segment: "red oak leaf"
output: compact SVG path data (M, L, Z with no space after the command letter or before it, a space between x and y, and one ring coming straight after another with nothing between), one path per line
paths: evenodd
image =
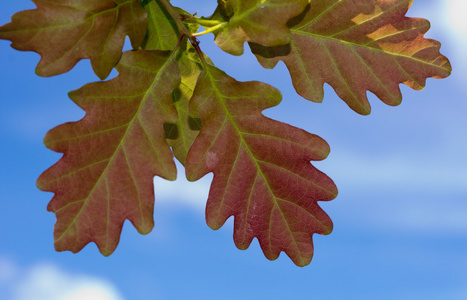
M52 76L68 72L80 59L89 58L94 71L99 78L103 79L107 77L120 58L126 35L130 37L133 48L139 47L143 41L147 30L146 10L140 6L138 0L102 0L98 1L90 0L31 0L37 5L37 9L20 12L12 16L12 22L0 27L0 39L12 40L12 48L23 51L34 51L42 56L35 72L41 76Z
M290 44L277 47L266 47L256 44L249 44L260 63L267 68L273 68L281 59L287 65L296 91L306 99L316 102L321 102L323 98L323 83L329 83L336 92L352 109L361 114L369 114L371 109L366 94L367 90L373 93L388 105L399 105L402 99L399 84L403 83L414 89L423 89L427 77L444 78L450 74L451 68L448 59L439 53L440 43L423 37L429 28L429 21L418 18L409 18L405 16L413 0L341 0L312 1L301 15L289 21L291 36Z
M200 133L190 149L186 162L187 179L194 181L210 172L214 173L206 210L207 224L214 229L219 229L230 216L235 216L234 231L234 241L239 250L248 248L253 238L257 238L266 257L273 260L283 251L299 266L307 265L311 261L313 254L312 234L329 234L332 230L332 221L318 205L317 201L332 200L337 194L337 190L331 179L310 164L310 160L322 160L329 154L329 145L319 137L294 127L268 118L261 114L262 110L277 105L281 100L280 92L267 84L259 82L238 82L215 67L209 67L200 74L190 105L190 113L201 118L203 122Z
M172 55L166 52L138 50L124 53L117 69L120 73L116 78L106 82L92 83L70 93L70 98L86 112L85 117L79 121L61 125L51 130L45 137L45 145L54 151L64 153L63 157L54 165L43 173L38 180L38 187L42 190L56 193L48 206L48 210L54 212L57 217L54 233L56 250L60 251L67 250L77 252L90 242L95 242L103 255L110 255L117 246L123 224L126 219L130 220L140 233L145 234L150 232L154 224L153 217L154 198L153 177L157 175L170 180L176 179L176 170L172 153L165 139L163 123L177 121L177 114L172 101L172 92L180 83L180 74Z

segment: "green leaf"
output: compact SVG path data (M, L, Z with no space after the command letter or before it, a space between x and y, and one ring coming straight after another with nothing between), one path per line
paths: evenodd
M289 21L291 40L289 44L276 47L266 47L251 43L250 47L263 67L272 68L281 60L287 65L296 91L306 99L316 102L321 102L323 98L323 83L329 83L336 92L352 109L361 114L369 114L371 109L366 94L368 90L373 93L388 105L399 105L402 99L399 84L403 83L414 89L419 90L423 88L427 77L444 78L450 74L451 68L449 61L439 53L440 43L423 37L429 28L429 22L419 18L409 18L405 16L413 0L362 0L358 1L346 0L321 0L312 2L301 15Z
M187 45L188 50L185 52L181 52L178 62L181 72L181 81L180 86L173 91L173 101L178 113L178 119L176 123L172 124L165 124L166 128L171 130L166 130L167 143L171 146L175 157L185 166L186 157L191 146L198 135L201 127L201 119L192 117L189 112L189 102L192 97L195 86L199 75L202 69L201 63L196 57L195 49L191 45Z
M186 162L186 176L191 181L197 180L209 172L214 173L206 210L207 224L214 229L219 229L230 216L235 216L234 231L234 241L239 250L248 248L253 238L257 238L266 257L273 260L283 251L299 266L307 265L311 261L313 254L312 234L329 234L332 230L332 222L323 210L318 206L317 201L331 200L337 196L337 190L331 179L310 164L310 160L322 160L329 154L329 146L321 138L289 125L268 118L260 114L262 110L279 104L281 100L280 92L267 84L259 82L238 82L215 67L208 66L200 75L190 105L190 112L203 120L201 131L190 150Z
M275 46L288 43L290 39L290 32L286 25L287 21L293 17L299 15L308 4L308 0L220 0L218 8L212 19L217 19L221 22L226 22L220 29L214 32L216 44L223 50L234 55L240 55L244 53L243 44L248 41L267 46Z
M167 143L171 146L175 157L184 165L188 151L199 132L200 127L195 123L200 121L193 118L189 115L188 108L188 104L193 92L197 78L201 71L201 63L196 53L195 48L185 40L180 45L180 50L177 58L177 62L181 71L181 81L180 86L173 90L173 101L179 117L175 123L165 123L163 128L167 139ZM173 20L162 4L157 0L151 2L147 5L149 22L148 37L147 41L143 47L151 49L162 49L171 50L175 48L179 40L180 34ZM187 28L192 32L196 32L199 28L199 24L187 24ZM183 16L189 16L187 12L179 8L174 9Z
M177 44L180 35L178 31L177 27L175 23L163 6L158 0L150 1L146 6L148 17L148 27L147 38L144 43L143 48L147 49L168 50L173 50Z
M57 251L69 250L78 253L88 242L95 242L103 255L110 255L117 246L123 224L126 219L130 220L141 234L148 234L154 225L153 216L154 198L153 177L157 175L170 180L176 180L176 170L172 153L165 139L163 124L177 121L177 114L172 101L172 91L180 84L180 74L172 55L167 52L138 50L125 52L117 68L119 74L115 79L105 82L92 83L70 93L70 98L86 112L85 118L77 122L63 124L51 130L45 137L45 144L50 149L64 154L60 160L40 176L37 183L40 190L56 193L47 208L58 216L54 234Z
M79 61L84 58L89 58L94 71L99 78L103 79L107 77L120 58L126 35L130 37L133 48L138 48L143 41L147 30L147 21L145 9L139 4L138 0L102 0L98 1L88 0L32 0L37 5L37 9L19 12L12 17L12 22L0 27L0 39L12 40L12 48L23 51L34 51L42 56L35 72L41 76L51 76L68 72Z
M173 50L178 42L178 38L179 34L176 25L165 8L161 5L159 1L155 0L148 3L146 7L148 18L148 27L147 38L144 43L143 48L147 49L168 50Z

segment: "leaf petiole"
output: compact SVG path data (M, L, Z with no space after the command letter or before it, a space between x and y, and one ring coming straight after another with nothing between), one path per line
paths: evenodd
M186 18L182 21L184 21L188 23L195 23L200 25L204 27L212 27L221 24L225 23L217 20L210 20L193 16L191 16Z
M214 32L214 31L218 30L223 27L228 23L224 22L214 26L210 27L204 31L197 33L191 35L195 37L199 36Z
M165 8L175 22L178 29L182 35L186 35L187 37L191 39L192 38L192 34L190 31L181 20L180 15L174 8L170 3L169 1L165 0L159 0L160 2Z

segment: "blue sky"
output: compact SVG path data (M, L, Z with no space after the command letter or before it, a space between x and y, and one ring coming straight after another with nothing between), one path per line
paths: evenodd
M352 112L326 85L324 103L314 104L300 98L294 91L285 67L280 63L274 70L263 70L249 52L241 57L232 57L213 46L212 35L201 37L201 47L213 60L216 65L238 80L259 80L267 82L280 89L284 99L279 107L268 110L264 114L322 136L331 146L331 156L315 165L333 178L340 191L336 200L321 205L334 221L334 232L328 236L314 236L315 256L309 267L297 268L284 253L273 263L263 256L256 239L247 251L237 250L232 239L232 219L218 231L209 230L204 221L204 207L209 188L210 175L192 184L183 179L183 168L179 167L179 179L173 183L155 178L156 199L155 216L156 225L152 233L142 237L127 221L118 249L109 257L102 257L93 243L78 254L54 252L52 232L56 217L45 209L52 194L39 191L34 185L38 175L61 157L42 146L42 139L47 131L60 123L80 119L84 114L67 97L68 92L98 78L92 74L88 60L81 62L69 73L51 78L40 78L33 73L40 56L30 52L19 52L11 49L8 41L0 41L0 300L55 300L230 299L355 299L467 299L467 122L466 49L467 23L464 16L467 6L463 0L416 0L408 15L428 18L433 26L427 36L442 41L441 52L450 58L454 71L447 80L428 79L426 89L418 93L402 85L403 103L396 108L387 106L371 95L372 115L364 117ZM29 0L3 2L0 12L0 24L9 23L12 13L35 7ZM172 1L191 12L199 10L199 15L210 15L217 1Z

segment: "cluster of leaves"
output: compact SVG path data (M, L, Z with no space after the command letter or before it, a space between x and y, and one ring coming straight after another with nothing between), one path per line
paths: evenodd
M443 78L449 75L451 68L448 60L439 53L440 43L423 37L429 28L429 21L405 16L413 0L218 0L218 5L211 17L198 17L172 5L168 0L33 0L38 8L14 14L12 22L0 27L0 39L12 40L12 48L24 51L34 51L42 55L36 71L39 76L51 76L68 72L80 59L90 59L93 70L101 80L105 79L115 66L119 75L108 81L91 83L69 94L70 98L87 113L83 119L56 127L45 136L45 146L64 155L59 161L40 176L37 184L41 190L53 192L54 196L47 208L58 216L54 232L56 249L77 252L90 242L95 242L103 255L110 255L117 246L124 221L129 219L141 234L149 233L153 226L154 189L152 180L155 175L173 181L176 177L175 157L185 166L187 178L193 182L210 172L214 174L206 209L207 224L214 229L220 228L230 216L234 216L234 242L239 249L246 249L256 236L266 257L273 260L283 251L299 266L307 265L313 257L312 234L329 234L332 230L332 221L316 202L335 199L337 190L332 180L313 166L310 161L325 159L330 148L324 140L303 130L265 117L261 111L280 104L281 94L277 89L261 82L238 82L216 67L200 49L196 36L213 32L217 46L229 54L242 55L246 41L262 67L273 68L280 60L286 64L297 93L310 101L321 102L323 98L323 84L328 83L353 111L369 115L370 109L366 94L369 90L388 105L398 105L402 98L398 84L403 83L415 89L422 89L428 77ZM133 50L121 53L126 35L130 38Z

